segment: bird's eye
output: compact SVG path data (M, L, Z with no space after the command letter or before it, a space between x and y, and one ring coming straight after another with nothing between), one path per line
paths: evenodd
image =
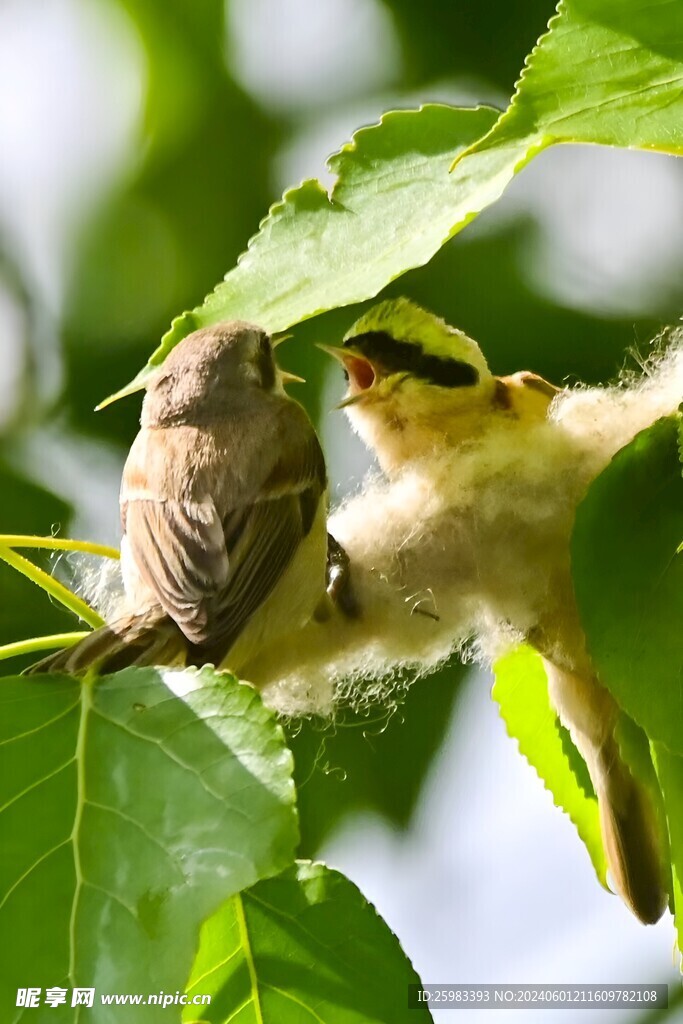
M349 374L347 369L345 367L343 370L344 378L348 383L349 380Z

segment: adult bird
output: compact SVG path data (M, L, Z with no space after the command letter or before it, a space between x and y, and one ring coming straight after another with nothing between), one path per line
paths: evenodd
M109 672L127 665L211 663L237 671L263 647L307 622L326 593L327 501L325 461L314 429L303 408L286 394L282 383L293 376L278 370L268 334L253 324L235 320L196 331L177 344L151 379L142 406L141 426L125 463L120 495L122 572L127 606L113 623L98 630L72 648L47 657L29 671L80 672L94 666Z

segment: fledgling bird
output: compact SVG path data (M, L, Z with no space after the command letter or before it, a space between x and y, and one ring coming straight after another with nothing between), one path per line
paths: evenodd
M327 544L327 496L325 460L314 429L304 409L284 392L283 382L293 377L277 369L269 336L257 326L237 320L196 331L175 347L151 380L142 405L141 428L132 445L124 469L120 495L122 575L127 602L126 613L70 649L44 659L30 671L82 671L96 664L100 671L112 671L131 664L213 664L237 671L261 648L288 631L300 629L325 597Z
M550 406L560 390L530 371L506 377L493 376L478 345L465 334L403 298L375 306L350 328L340 349L327 349L345 366L349 390L342 403L354 427L375 454L385 474L394 479L418 465L423 479L430 479L437 489L448 476L472 470L467 461L482 434L501 434L501 450L509 455L496 468L502 501L498 526L505 551L499 560L476 562L470 571L491 579L491 596L496 594L495 574L515 574L520 559L533 559L523 572L536 571L545 579L546 600L535 609L535 620L514 619L514 604L505 613L506 621L543 656L548 676L550 697L558 715L585 760L598 798L604 847L615 887L635 915L646 924L657 921L668 903L656 817L647 789L633 776L622 756L615 734L619 710L613 698L599 682L587 654L575 604L570 576L568 536L542 526L535 538L517 520L518 511L512 505L506 522L504 499L506 473L517 488L515 461L535 458L534 451L524 453L524 446L534 443L535 424L547 426ZM439 535L443 562L449 559L449 539L442 530ZM477 527L477 504L467 511L475 537ZM527 496L529 502L540 500L532 485ZM481 491L481 501L491 500L490 486ZM460 566L451 564L448 570L457 575ZM438 600L434 609L425 613L438 615ZM482 507L482 532L487 513ZM559 550L543 550L556 543Z
M586 763L598 798L604 846L614 887L641 922L654 923L667 905L668 874L663 854L666 843L650 794L629 769L616 736L619 707L598 680L588 655L572 589L570 542L576 509L587 489L617 451L657 418L674 412L683 397L683 351L678 334L669 350L644 366L642 375L622 385L560 390L529 371L494 377L476 341L404 298L378 304L356 322L333 354L344 366L349 386L343 403L352 425L376 455L385 477L371 478L329 518L329 529L347 555L359 614L351 620L337 610L328 623L313 622L278 646L277 656L262 654L249 667L249 678L258 683L266 701L290 713L329 713L340 700L363 706L376 701L392 702L392 679L404 672L416 677L434 669L463 644L488 662L524 640L543 656L551 701Z
M376 456L384 472L391 476L402 471L406 464L434 455L441 456L445 449L457 447L479 433L483 419L500 413L529 421L544 420L550 401L560 390L537 375L526 371L502 378L493 376L478 344L467 335L403 298L381 304L367 312L346 334L342 348L319 346L343 364L348 382L348 394L338 407L346 409L353 427Z

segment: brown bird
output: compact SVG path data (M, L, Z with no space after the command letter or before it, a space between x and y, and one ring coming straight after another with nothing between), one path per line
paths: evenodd
M270 337L258 327L238 320L197 331L186 338L170 353L149 384L143 403L140 430L133 443L124 468L120 497L122 574L127 600L126 614L73 647L42 660L29 672L63 671L76 673L92 667L110 672L127 665L212 663L238 672L258 651L311 618L326 592L327 502L325 462L314 428L302 407L286 395L282 382L293 378L276 367Z

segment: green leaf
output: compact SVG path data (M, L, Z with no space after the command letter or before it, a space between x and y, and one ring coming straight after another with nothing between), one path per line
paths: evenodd
M7 678L0 688L0 928L6 937L0 978L0 1016L6 1021L23 1019L22 1011L13 1010L18 986L95 986L99 993L176 991L189 975L202 921L228 896L292 863L297 837L291 758L280 729L253 689L215 671L133 669L84 683L62 676ZM87 1010L83 1016L97 1024L121 1020L121 1011L102 1006ZM144 1020L169 1021L168 1010L149 1008Z
M509 107L490 132L458 157L453 168L474 182L490 181L496 199L511 180L532 158L551 145L562 142L589 143L659 151L683 155L683 4L662 0L562 0L548 30L530 54ZM484 208L478 205L472 211L472 217Z
M511 104L488 136L474 145L465 155L500 152L501 162L512 160L511 148L523 162L546 146L558 142L580 142L651 149L679 155L683 154L683 5L667 0L563 0L558 6L558 14L550 21L549 30L530 54Z
M644 728L650 739L664 742L673 752L683 752L683 732L681 728L681 680L683 673L683 555L677 553L683 531L683 484L677 450L679 416L663 418L641 433L617 455L593 484L579 507L572 540L572 571L577 600L589 651L600 678L626 712Z
M467 110L437 105L386 114L379 125L362 129L328 164L338 178L330 196L318 181L306 181L273 207L236 266L202 305L176 319L147 365L132 382L103 404L142 388L153 369L184 336L199 327L238 317L254 321L271 331L283 329L326 310L371 298L399 275L427 262L447 240L501 195L513 176L544 148L556 142L589 142L683 153L683 6L670 0L567 0L531 55L509 108L500 118L488 108ZM455 168L448 176L446 163Z
M414 111L396 111L386 114L379 125L361 129L328 163L338 179L330 195L317 180L309 180L285 193L282 201L274 205L234 269L200 307L177 318L148 363L132 383L110 399L119 398L143 387L151 372L183 337L198 328L235 317L258 323L270 331L279 331L325 310L369 298L406 269L424 264L468 217L471 203L456 174L448 174L454 157L491 128L499 113L489 108L466 110L431 104Z
M672 871L674 915L678 938L679 950L683 945L683 757L673 753L660 743L652 743L652 752L654 763L662 794L668 832Z
M509 735L518 741L519 749L551 794L556 805L567 813L586 847L601 884L606 887L607 864L601 838L598 805L585 764L567 731L561 725L549 700L546 674L541 657L527 647L522 647L498 660L495 665L495 681L492 693L498 705Z
M319 863L299 862L277 877L261 882L227 902L203 927L200 948L187 992L190 997L212 994L212 1005L187 1007L182 1015L185 1022L205 1021L220 1024L239 1020L240 1024L405 1024L431 1021L429 1010L408 1010L408 985L420 982L394 935L349 879Z

